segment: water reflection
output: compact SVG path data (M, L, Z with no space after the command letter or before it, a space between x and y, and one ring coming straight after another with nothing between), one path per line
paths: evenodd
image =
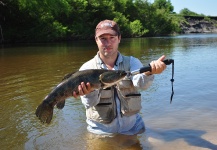
M166 54L169 58L172 52L174 47L173 42L174 39L170 38L146 38L148 39L141 38L138 38L134 39L123 39L123 42L122 40L120 51L127 55L131 55L138 58L144 62L146 64L152 60L157 58L164 54L165 56Z

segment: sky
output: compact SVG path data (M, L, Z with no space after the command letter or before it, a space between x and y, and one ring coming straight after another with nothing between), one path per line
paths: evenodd
M191 11L196 12L198 14L203 14L207 16L217 16L217 0L170 0L170 1L174 7L174 12L179 13L183 8L187 8Z

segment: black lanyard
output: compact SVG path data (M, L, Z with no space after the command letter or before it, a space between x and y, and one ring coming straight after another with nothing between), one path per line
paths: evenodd
M169 81L171 81L172 91L170 101L170 103L172 103L172 99L174 94L173 84L174 80L174 59L172 62L172 79Z

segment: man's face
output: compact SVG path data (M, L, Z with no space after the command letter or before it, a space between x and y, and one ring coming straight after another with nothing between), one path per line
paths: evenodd
M121 36L118 37L116 34L116 36L108 34L104 34L100 36L95 38L100 54L104 56L105 57L109 57L116 56L118 52L118 46L120 42L121 38Z

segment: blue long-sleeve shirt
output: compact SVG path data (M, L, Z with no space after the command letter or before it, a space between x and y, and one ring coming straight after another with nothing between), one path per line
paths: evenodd
M115 98L117 106L117 112L118 112L116 117L112 122L108 124L104 124L91 120L87 119L86 121L88 125L87 129L91 132L97 134L106 134L104 135L119 134L132 135L146 131L145 130L145 125L140 115L139 114L135 114L131 116L124 116L120 114L120 101L117 95ZM132 76L132 81L135 87L139 89L144 90L146 89L152 84L154 77L153 75L147 76L144 74L139 74ZM82 96L81 97L82 103L84 104L85 108L88 108L94 106L98 104L100 100L100 95L99 90L96 90L86 95ZM130 71L133 71L143 67L143 66L139 59L138 59L134 57L130 56ZM113 70L117 70L119 69L119 65L123 60L121 54L119 53L116 63L116 64L113 69ZM92 65L87 62L81 66L80 70L92 69ZM103 69L108 69L104 63L101 60L98 55L97 63L99 63Z

